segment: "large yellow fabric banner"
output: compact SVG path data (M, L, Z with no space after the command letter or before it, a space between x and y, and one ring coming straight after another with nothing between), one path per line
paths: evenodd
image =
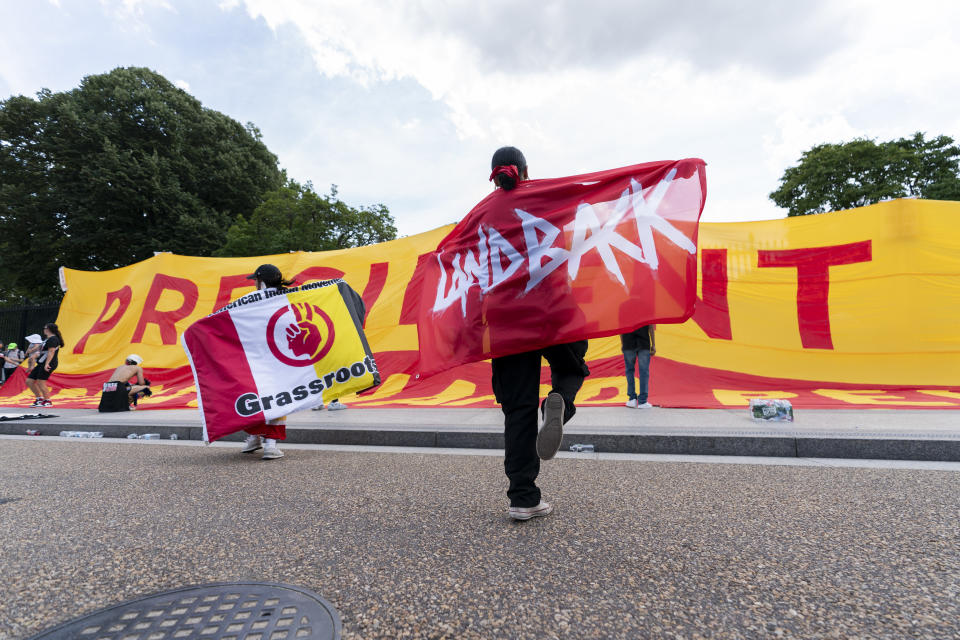
M697 307L694 316L684 324L657 327L657 353L651 369L650 402L665 407L730 407L746 405L750 397L784 397L801 407L960 408L960 202L897 200L855 210L762 222L701 224ZM415 319L416 300L405 294L419 256L431 252L451 227L372 246L321 253L295 253L253 258L193 258L163 253L145 261L107 272L62 270L66 292L57 321L67 343L51 381L55 406L96 406L102 382L129 352L139 353L157 392L141 408L196 407L194 385L179 340L185 327L253 288L246 278L260 263L271 262L299 283L341 276L364 297L368 312L365 329L385 383L370 394L349 399L355 406L494 406L486 363L473 363L421 381L412 376L418 347ZM592 372L578 398L579 405L615 405L627 400L618 338L593 340L587 358ZM29 401L18 377L4 387L4 404Z

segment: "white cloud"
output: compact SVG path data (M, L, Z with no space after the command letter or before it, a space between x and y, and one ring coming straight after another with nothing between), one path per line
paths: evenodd
M186 80L180 79L176 79L173 84L179 88L185 91L190 92L190 84Z
M918 129L957 135L945 128L955 124L958 46L950 25L958 23L958 9L937 3L912 3L910 11L860 0L834 4L785 5L758 1L730 10L726 2L677 2L669 8L630 1L604 3L574 2L515 3L502 0L484 3L370 3L357 1L245 0L246 11L275 28L292 24L304 35L319 73L348 78L367 86L397 78L412 78L445 106L465 150L489 152L504 142L521 146L538 175L559 175L657 159L699 155L708 161L710 191L704 220L781 217L784 213L767 200L784 169L813 144L862 136L901 136ZM482 183L486 177L478 174L443 180L460 188L471 180Z
M174 13L178 12L175 6L168 0L99 0L102 11L114 20L117 25L126 30L141 34L145 37L149 37L150 25L147 15L150 10L160 9Z
M292 176L318 184L339 183L343 199L351 204L386 203L396 215L402 233L411 233L458 219L486 192L490 152L502 144L515 144L526 152L534 177L565 175L652 160L699 156L708 162L707 220L758 219L785 215L767 199L786 167L814 144L866 137L889 140L918 130L960 138L960 43L952 26L960 22L960 4L914 0L908 6L874 0L842 0L787 4L757 0L676 0L668 4L622 0L544 0L540 2L440 0L219 0L208 7L219 7L224 18L219 37L202 38L181 61L154 57L187 45L175 39L190 16L188 0L102 0L101 9L125 37L155 43L132 56L113 57L109 40L85 48L79 39L72 50L101 49L110 65L144 64L164 72L217 108L242 121L253 119ZM0 44L0 74L14 91L35 91L49 65L26 37L27 47ZM235 75L236 83L264 81L235 60L262 60L262 73L281 79L267 93L243 92L224 82L215 90L205 78L212 68ZM241 23L263 39L232 39ZM100 65L77 72L75 78L111 68ZM276 100L292 106L277 114Z
M827 142L841 142L864 136L864 131L855 129L842 114L836 112L823 114L817 117L800 117L795 112L789 111L775 118L775 131L763 136L764 160L767 169L771 171L782 171L784 167L795 164L803 152L816 145Z

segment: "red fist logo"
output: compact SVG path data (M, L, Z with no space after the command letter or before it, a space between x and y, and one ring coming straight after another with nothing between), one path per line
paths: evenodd
M323 358L331 349L335 335L332 320L318 306L308 303L292 303L277 310L269 320L266 333L267 342L271 352L277 359L285 364L298 367L311 365ZM284 337L286 341L285 349L278 344ZM280 322L282 317L286 320L286 324ZM292 318L285 317L292 312Z
M289 349L294 355L299 357L306 356L311 358L317 354L321 348L323 343L321 331L313 321L314 315L313 306L306 303L296 303L291 305L295 316L295 323L290 323L286 329L286 335Z

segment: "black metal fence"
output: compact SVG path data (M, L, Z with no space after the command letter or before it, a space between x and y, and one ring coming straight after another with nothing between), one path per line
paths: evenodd
M47 323L56 321L60 303L56 302L15 306L0 308L0 339L4 348L9 342L16 342L22 350L26 348L25 336L32 334L42 334L43 326Z

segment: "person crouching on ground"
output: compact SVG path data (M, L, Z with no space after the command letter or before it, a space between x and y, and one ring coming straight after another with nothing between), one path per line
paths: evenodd
M286 436L285 429L286 416L265 421L264 425L244 429L249 434L240 453L247 454L263 449L262 459L267 460L282 458L284 454L277 446L277 440L285 440ZM247 278L255 281L257 290L275 290L280 292L294 283L284 279L280 271L274 264L263 264L252 274Z
M124 364L117 367L103 387L99 408L99 412L114 412L134 409L138 398L142 396L148 396L153 395L149 387L150 382L146 379L141 365L143 361L142 357L136 354L131 354L126 357Z
M50 322L44 326L43 331L45 338L38 351L37 363L28 376L27 385L37 398L31 406L38 407L49 407L53 406L49 398L49 390L46 382L58 365L58 352L64 345L63 339L56 324Z
M584 360L588 343L583 340L492 359L492 388L504 414L505 434L505 472L509 480L507 495L510 501L509 516L515 520L525 520L550 514L553 509L551 504L541 500L541 492L535 482L540 470L540 459L551 460L558 451L563 433L563 426L576 412L575 397L589 371ZM522 153L514 147L503 147L494 153L491 163L492 170L491 179L499 190L510 191L529 178L527 164ZM550 366L552 389L541 405L539 395L541 357L545 358ZM543 412L543 424L538 433L538 408Z

